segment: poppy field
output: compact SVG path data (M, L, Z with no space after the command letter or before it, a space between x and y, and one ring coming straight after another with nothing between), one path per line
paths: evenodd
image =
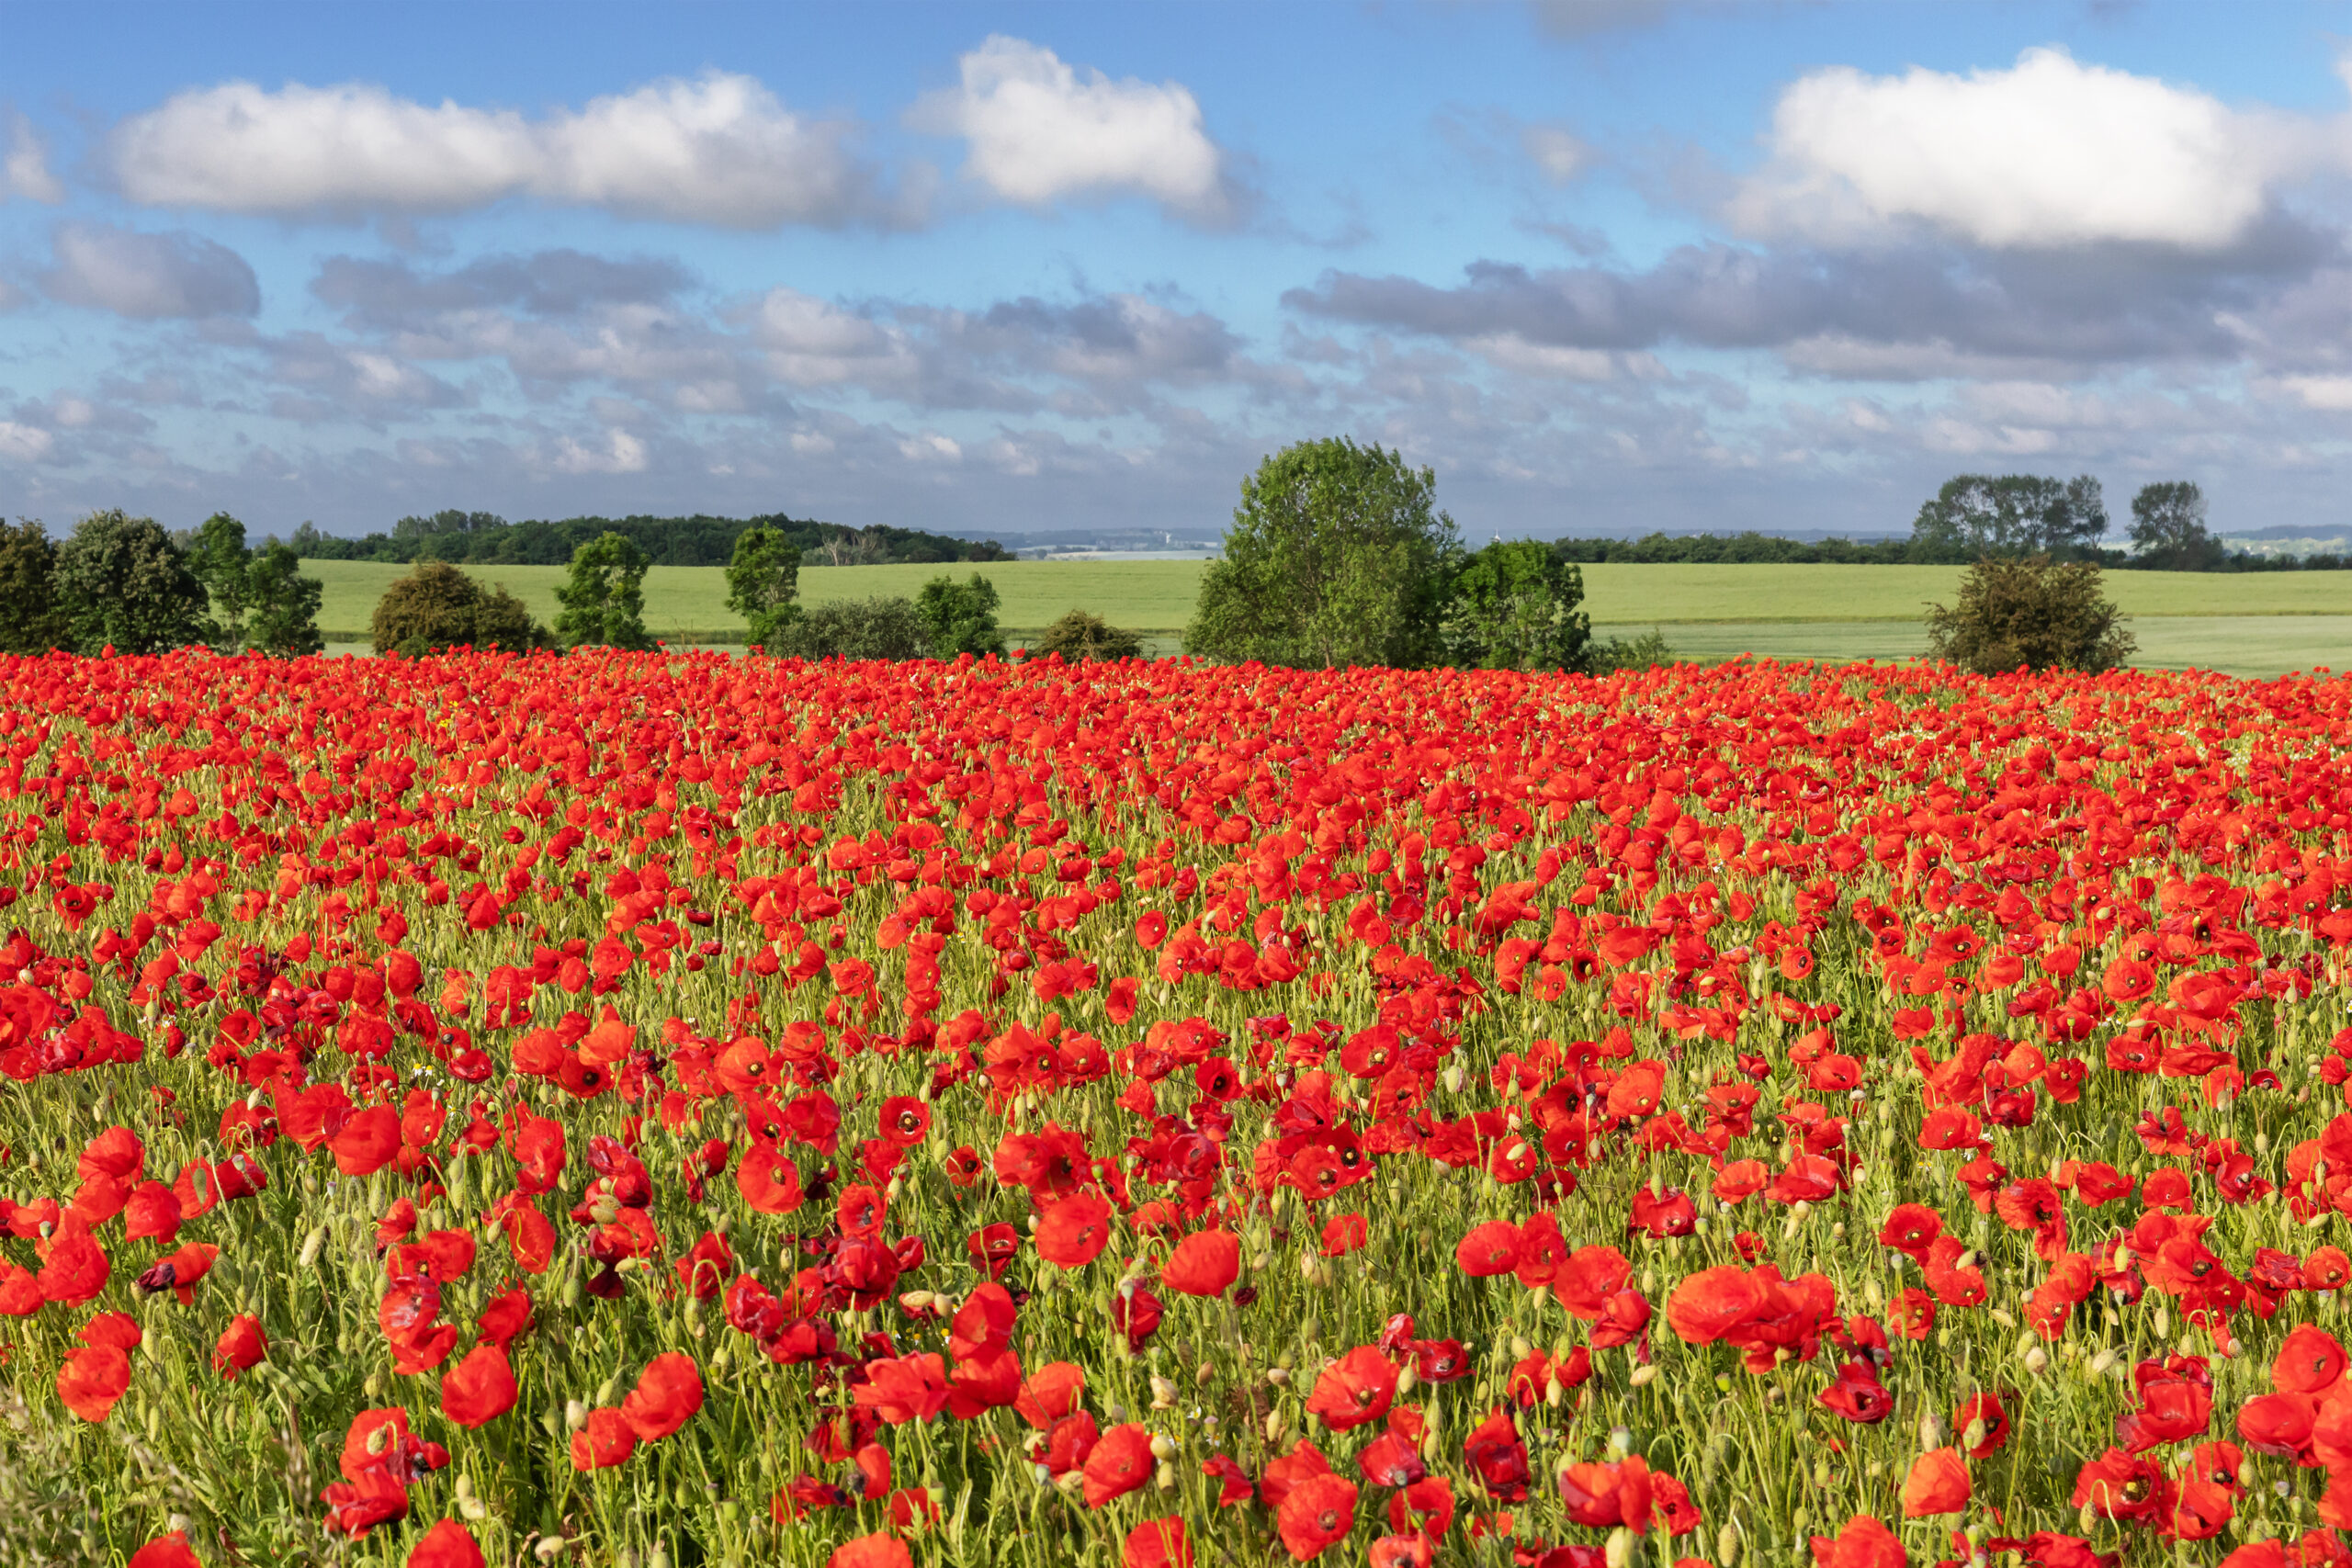
M2344 1348L2352 1080L2352 682L2136 673L1976 680L1935 668L1743 664L1611 677L1024 663L810 666L702 653L373 660L53 658L0 663L0 1563L822 1564L842 1568L1479 1563L1519 1568L2104 1568L2145 1562L2351 1567L2352 1382Z

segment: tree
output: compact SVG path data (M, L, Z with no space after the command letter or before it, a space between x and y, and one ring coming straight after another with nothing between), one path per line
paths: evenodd
M1316 668L1354 665L1429 666L1442 658L1445 591L1461 550L1453 521L1433 507L1434 473L1408 468L1399 454L1342 437L1297 443L1267 458L1242 484L1242 502L1225 538L1223 558L1209 566L1185 640L1186 651L1214 660Z
M2130 535L2135 554L2146 564L2164 570L2203 570L2217 568L2227 557L2227 547L2208 531L2206 503L2199 487L2192 481L2169 481L2144 485L2132 499Z
M1909 553L1915 562L1949 563L1981 558L2046 554L2062 559L2078 557L2096 547L2109 525L2099 480L2086 474L2064 482L2048 477L1962 475L1947 481L1915 518Z
M914 602L926 649L931 658L949 661L967 652L978 657L1004 654L1003 639L994 615L1001 600L989 580L975 572L961 585L946 575L926 581Z
M22 519L13 527L0 522L0 653L37 656L64 644L68 634L54 580L56 551L39 521Z
M1138 633L1108 626L1101 617L1075 608L1047 627L1027 649L1034 658L1057 654L1067 662L1115 661L1144 657L1144 644Z
M803 613L797 602L797 574L803 556L781 530L754 525L737 537L726 573L728 607L746 621L752 644L774 651L784 630Z
M555 628L557 638L566 647L603 646L628 649L645 649L654 646L642 620L642 582L650 563L641 549L628 536L607 533L574 550L567 581L555 591L562 610Z
M1593 645L1589 616L1580 609L1584 589L1579 567L1559 560L1551 547L1534 541L1497 541L1470 557L1454 577L1446 606L1444 630L1450 663L1464 668L1589 671Z
M110 647L122 653L150 653L203 641L207 604L206 590L167 533L151 518L131 517L119 508L92 513L77 525L74 534L57 549L53 580L65 621L66 641L78 651L95 653Z
M243 621L247 607L246 576L249 558L243 522L225 513L216 513L197 529L187 549L189 569L205 589L208 604L204 639L223 654L240 652L245 644Z
M458 647L520 652L548 646L548 632L535 622L525 606L502 585L487 589L451 564L430 560L389 586L375 609L371 630L376 653L399 652L413 657Z
M777 642L767 649L772 655L812 660L824 660L905 661L925 657L929 638L915 604L902 595L830 603L808 609L780 629Z
M2046 556L1981 559L1962 579L1954 606L1931 605L1927 618L1932 654L1979 674L2001 673L2023 666L2036 671L2056 668L2095 671L2115 668L2130 656L2136 645L2113 603L2103 596L2098 566L2086 562L2055 562Z
M244 646L275 657L296 657L321 652L324 645L316 622L324 587L321 580L300 574L300 557L294 548L273 538L249 558L244 575L245 606Z

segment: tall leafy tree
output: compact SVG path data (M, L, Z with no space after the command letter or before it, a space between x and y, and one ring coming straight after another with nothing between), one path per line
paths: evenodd
M1301 442L1268 457L1246 479L1221 559L1209 566L1185 640L1187 651L1216 660L1317 668L1354 665L1430 666L1445 657L1443 621L1450 580L1461 550L1452 518L1434 508L1434 472L1409 468L1399 454L1341 437Z
M967 582L959 583L944 575L925 582L914 604L930 658L950 660L967 652L978 657L1004 653L1003 638L995 616L1000 602L998 592L987 578L973 572Z
M2192 481L2168 481L2144 485L2132 502L2132 522L2129 530L2134 552L2146 564L2162 569L2183 570L2211 570L2222 563L2228 548L2211 535L2207 525L2207 505L2199 487Z
M206 640L224 654L238 652L245 646L244 620L247 609L247 570L250 558L243 523L225 513L216 513L197 528L187 548L189 568L205 590L208 600Z
M555 591L562 608L555 628L558 640L567 647L602 646L642 650L654 645L643 623L642 582L650 563L642 550L624 534L607 533L575 550L567 580Z
M14 527L0 522L0 653L38 655L65 644L69 633L54 581L56 551L39 521L21 519Z
M73 648L92 654L110 647L122 653L151 653L204 640L208 595L186 557L163 528L151 518L131 517L119 508L89 513L57 551L53 579Z
M2050 477L1962 475L1947 481L1915 518L1911 541L1912 558L1926 562L1955 562L1982 558L2044 554L2062 559L2081 557L2096 547L2109 525L2100 482L2087 474L2064 482Z
M321 652L324 645L316 621L324 589L321 580L300 573L300 557L293 547L272 538L249 558L244 575L244 646L276 657L295 657Z
M1533 540L1498 541L1472 555L1455 575L1446 609L1445 632L1449 660L1457 666L1489 669L1588 671L1594 653L1589 615L1582 610L1583 588L1580 568L1559 559L1550 547Z
M780 529L754 525L737 536L726 572L727 605L746 621L751 643L775 652L785 631L803 612L797 601L797 575L803 558L800 551Z

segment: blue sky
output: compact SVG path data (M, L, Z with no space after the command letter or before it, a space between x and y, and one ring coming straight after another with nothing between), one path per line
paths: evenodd
M2119 519L2141 482L2198 479L2222 527L2352 525L2352 4L1802 4L1788 0L1565 0L1480 5L17 6L0 27L0 506L61 528L87 508L121 503L180 526L225 507L265 533L309 520L348 534L447 505L511 515L763 511L970 532L1222 525L1242 473L1289 440L1344 432L1436 468L1441 499L1474 537L1701 526L1898 531L1935 485L1957 471L2098 473Z

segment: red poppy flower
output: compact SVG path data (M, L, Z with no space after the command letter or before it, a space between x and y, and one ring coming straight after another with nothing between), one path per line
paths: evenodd
M1239 1240L1230 1232L1220 1229L1195 1233L1180 1242L1160 1270L1160 1282L1182 1293L1201 1297L1219 1296L1237 1280L1239 1269Z
M1508 1222L1493 1221L1476 1226L1458 1243L1454 1258L1462 1272L1473 1278L1484 1278L1511 1272L1517 1268L1521 1237L1520 1227Z
M483 1344L472 1350L445 1375L442 1382L443 1414L455 1424L469 1429L477 1428L512 1409L517 1400L517 1385L505 1350L497 1345Z
M1358 1346L1323 1369L1306 1407L1334 1430L1343 1431L1381 1419L1388 1413L1398 1382L1398 1370L1379 1349Z
M1151 1434L1139 1425L1130 1423L1118 1426L1101 1435L1083 1463L1083 1493L1087 1506L1097 1509L1112 1499L1139 1488L1151 1479L1156 1462L1151 1450Z
M1325 1224L1320 1235L1321 1256L1331 1258L1345 1256L1368 1245L1368 1223L1362 1213L1348 1213L1335 1216Z
M232 1318L218 1338L211 1359L214 1369L225 1381L233 1381L239 1373L259 1364L267 1356L268 1343L258 1319L251 1314L240 1314Z
M1343 1540L1353 1529L1358 1487L1345 1479L1327 1472L1308 1477L1290 1486L1277 1508L1277 1531L1295 1561L1305 1562Z
M638 1439L628 1419L619 1409L601 1408L590 1412L583 1427L571 1435L571 1458L575 1470L582 1472L622 1464L633 1454Z
M1093 1260L1109 1242L1111 1208L1105 1199L1092 1193L1079 1193L1055 1202L1044 1214L1034 1237L1040 1258L1065 1269L1077 1269Z
M912 1568L912 1560L905 1542L887 1532L877 1532L846 1541L833 1551L828 1559L827 1568Z
M445 1517L435 1522L410 1551L403 1568L484 1568L485 1557L467 1527L457 1519Z
M1905 1517L1916 1518L1962 1512L1972 1497L1972 1483L1965 1460L1957 1449L1946 1447L1924 1452L1912 1464L1901 1489Z
M125 1568L203 1568L200 1560L194 1551L185 1531L175 1530L153 1540L131 1553Z
M1172 1516L1160 1519L1146 1521L1135 1527L1125 1537L1123 1551L1123 1568L1193 1568L1193 1555L1183 1518Z
M130 1363L124 1350L113 1343L85 1346L66 1352L56 1376L56 1391L62 1404L78 1418L94 1423L104 1422L128 1388L130 1376Z
M1899 1539L1884 1524L1870 1515L1853 1515L1836 1538L1815 1535L1809 1539L1816 1568L1903 1568L1905 1559Z

